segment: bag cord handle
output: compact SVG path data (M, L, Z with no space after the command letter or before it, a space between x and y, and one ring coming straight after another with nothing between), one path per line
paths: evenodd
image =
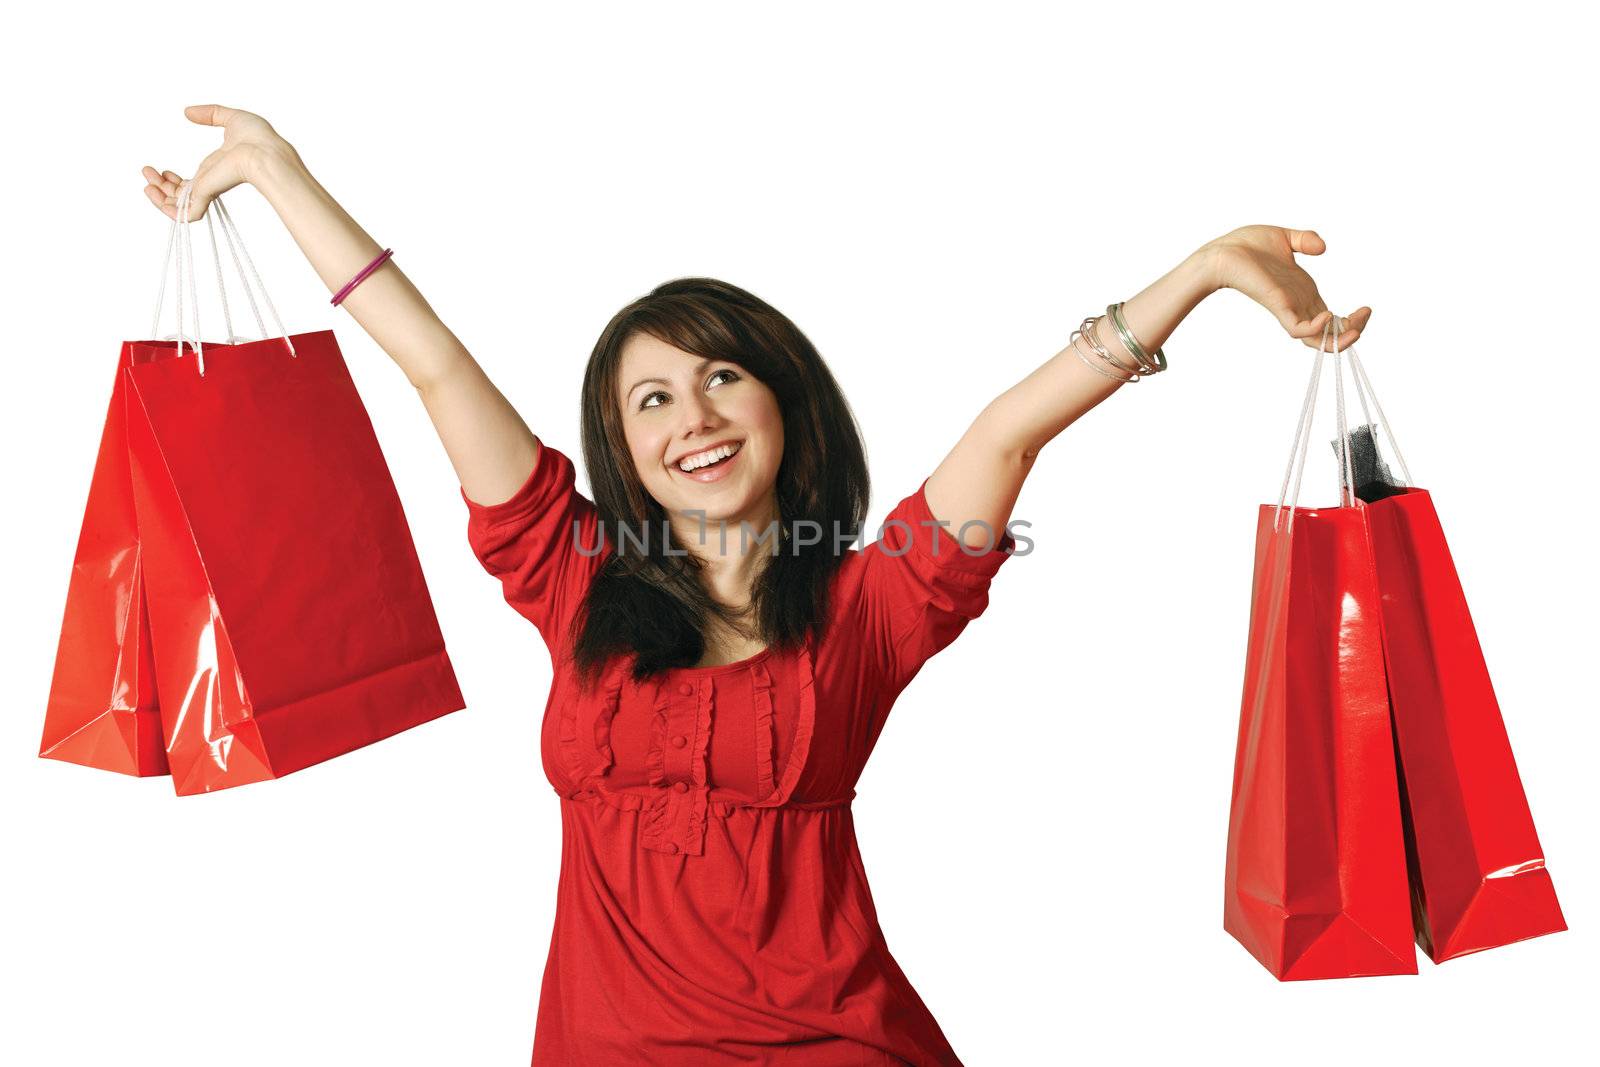
M151 331L152 336L162 340L177 340L180 354L186 341L196 351L199 374L203 377L205 372L192 246L189 227L193 187L190 180L180 185L161 277ZM292 357L298 357L294 346L220 194L213 200L225 239L263 341L269 337L249 281L252 277ZM229 345L249 339L234 333L215 228L209 213L207 221L212 253ZM175 308L178 321L177 333L160 338L159 327L169 272L176 254ZM194 338L186 336L183 294L186 278L194 314Z
M1288 528L1292 529L1294 513L1298 501L1324 358L1330 333L1332 337L1336 396L1336 416L1342 482L1339 507L1356 506L1353 461L1346 422L1341 354L1337 341L1348 320L1335 315L1325 326L1300 415L1288 465L1274 514L1274 530L1278 529L1287 499L1289 513ZM1411 476L1388 421L1354 346L1347 351L1356 393L1369 426L1372 420L1368 404L1369 399L1393 450L1406 484L1412 484ZM1290 496L1291 477L1294 490Z

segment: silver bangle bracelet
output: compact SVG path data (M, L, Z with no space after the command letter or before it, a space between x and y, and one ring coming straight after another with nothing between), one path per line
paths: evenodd
M1159 346L1153 356L1147 354L1129 329L1121 313L1122 301L1107 306L1107 314L1124 346L1148 373L1158 373L1167 369L1168 365L1163 351Z
M1122 377L1094 364L1077 344L1077 340L1083 334L1078 330L1074 330L1069 338L1069 346L1082 362L1092 370L1101 375L1123 383L1138 380L1138 375L1132 375L1128 377Z
M1097 329L1098 318L1093 315L1084 319L1079 328L1079 332L1090 345L1096 354L1107 364L1123 372L1138 377L1145 371L1137 361L1131 366L1110 352L1099 339Z

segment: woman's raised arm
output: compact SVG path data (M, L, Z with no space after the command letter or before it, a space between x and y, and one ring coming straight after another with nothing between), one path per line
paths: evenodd
M1091 369L1084 361L1098 359L1081 340L1082 359L1070 345L990 403L927 480L925 494L930 512L948 531L974 549L991 548L1005 529L1023 482L1044 445L1124 384ZM1327 246L1315 232L1268 226L1246 226L1208 243L1123 305L1121 310L1129 331L1146 352L1153 353L1204 298L1221 288L1236 288L1269 310L1288 334L1314 348L1331 316L1310 276L1294 261L1295 254L1320 255ZM1097 334L1104 347L1126 366L1135 366L1135 358L1120 341L1111 323L1101 320ZM1346 317L1346 327L1337 340L1341 350L1353 344L1365 327L1372 311L1364 306ZM966 523L975 523L963 537L959 532Z
M527 480L538 457L538 442L524 421L391 259L353 290L341 305L395 362L418 391L468 498L490 506L508 500ZM310 173L293 147L258 115L217 105L187 107L185 114L191 121L224 129L224 145L203 160L193 179L191 219L200 219L214 197L242 183L252 184L265 196L332 294L383 251ZM147 195L167 216L175 218L180 175L144 167Z

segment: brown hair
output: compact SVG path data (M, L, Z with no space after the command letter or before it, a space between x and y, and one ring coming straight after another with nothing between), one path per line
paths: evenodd
M624 552L613 552L601 568L574 625L574 658L581 676L591 681L611 656L637 652L636 679L673 667L695 665L704 654L706 624L714 618L778 647L791 647L827 615L829 580L845 557L836 549L854 540L864 519L870 492L864 449L855 419L836 381L812 343L788 318L748 291L707 277L670 280L619 311L606 326L592 352L582 387L581 446L601 524L609 543L632 532ZM788 531L809 520L822 539L785 537L776 552L759 544L755 550L773 554L755 581L748 620L711 598L697 576L704 563L678 546L668 555L666 538L647 534L665 530L666 513L645 489L629 457L618 396L621 351L628 339L642 332L691 354L735 363L773 390L783 419L785 444L775 483L781 529Z

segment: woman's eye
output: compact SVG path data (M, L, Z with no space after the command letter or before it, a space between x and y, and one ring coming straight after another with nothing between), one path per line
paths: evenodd
M643 410L662 405L657 403L651 403L655 398L660 397L663 403L671 397L663 391L657 391L646 395L640 402L639 409ZM709 385L715 382L722 376L727 376L732 380L740 380L737 371L727 368L717 370L708 378L707 383Z

